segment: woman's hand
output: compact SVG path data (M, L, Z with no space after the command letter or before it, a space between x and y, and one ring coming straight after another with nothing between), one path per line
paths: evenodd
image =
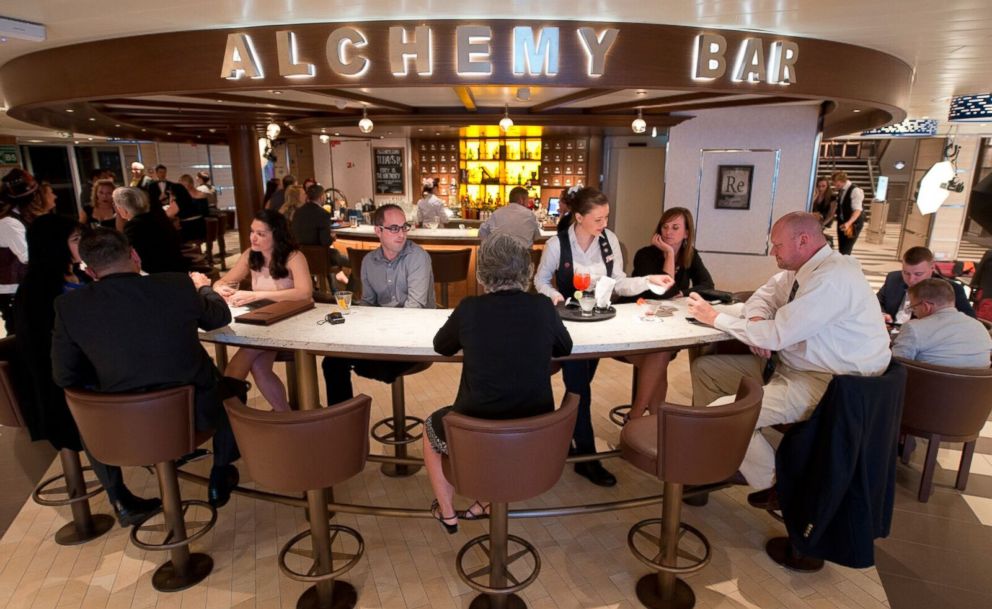
M549 297L550 299L554 307L559 304L564 301L564 297L559 293L555 293Z
M666 257L674 253L674 249L662 239L661 235L655 233L652 237L651 242L653 246L654 246L666 254Z
M170 199L168 206L165 209L166 216L171 219L176 217L179 212L179 208L177 204L174 199Z
M190 272L189 275L196 289L199 289L210 285L210 280L207 276L202 273L196 272Z
M668 275L658 274L653 275L648 275L647 278L650 283L657 285L661 287L667 291L669 289L674 285L674 279Z
M259 299L258 295L254 292L251 291L237 290L227 299L230 305L235 307L242 306L255 301Z
M224 298L227 299L234 295L238 291L236 285L226 284L221 281L219 281L214 284L214 290L220 295Z

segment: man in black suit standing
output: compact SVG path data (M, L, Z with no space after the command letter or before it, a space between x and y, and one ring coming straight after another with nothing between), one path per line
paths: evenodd
M214 465L211 472L208 499L216 508L226 504L238 479L238 470L231 464L240 456L223 405L219 384L220 374L198 340L197 329L213 330L231 322L230 310L224 300L211 289L209 279L201 274L163 273L139 276L140 260L123 235L110 229L98 228L81 238L79 252L95 282L60 296L55 302L56 317L52 344L53 378L59 387L76 387L111 393L155 390L191 384L195 389L195 421L197 430L213 430Z
M901 270L888 273L884 283L877 293L878 298L886 323L902 325L912 317L907 294L909 288L933 276L935 270L933 253L927 247L917 246L909 249L903 254ZM955 308L973 319L976 315L964 292L963 286L955 282L950 282L955 294Z

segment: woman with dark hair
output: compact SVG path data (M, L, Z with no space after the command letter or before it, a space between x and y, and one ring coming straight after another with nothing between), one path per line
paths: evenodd
M712 289L714 285L712 278L694 247L695 230L692 214L687 208L673 207L663 213L652 237L650 245L638 250L634 258L632 276L645 276L655 273L662 273L674 278L674 285L659 298L665 299L687 296L691 287ZM675 352L666 351L627 357L638 369L638 381L629 418L641 417L649 407L658 405L665 400L667 393L667 368ZM652 292L648 291L640 295L646 298L654 298Z
M312 279L305 257L297 248L283 215L274 210L261 210L255 214L250 230L250 248L243 253L231 270L215 283L214 288L233 307L245 306L257 300L286 301L312 300ZM288 411L289 407L284 385L274 372L273 365L277 352L242 347L232 356L224 375L244 380L251 373L260 392L276 411ZM251 277L251 290L240 290L241 282Z
M575 292L574 277L579 270L590 276L590 286L595 286L601 277L609 277L616 281L612 291L621 296L631 296L647 290L652 283L668 290L673 283L672 277L656 273L645 277L627 277L623 270L623 260L619 242L615 234L606 229L609 213L609 199L595 188L580 188L569 201L573 219L567 228L549 239L546 243L534 281L538 292L550 298L553 304L558 305ZM577 422L573 437L573 452L580 454L595 454L595 444L591 416L591 384L599 360L563 361L562 371L567 391L580 396ZM599 486L613 486L617 480L597 461L576 463L575 471ZM554 276L556 288L550 284Z
M75 220L50 214L37 219L27 231L27 242L30 256L27 273L16 295L14 307L14 323L17 339L17 349L23 369L17 375L23 384L22 406L33 440L46 439L58 450L67 449L78 451L83 449L78 430L65 401L64 391L53 382L51 354L52 332L55 322L54 300L63 293L81 287L86 278L74 272L74 265L79 263L78 245L82 228ZM104 465L90 455L89 460L106 491L121 526L134 524L160 507L160 500L139 498L133 495L124 484L120 468Z
M549 372L551 358L565 356L571 352L572 340L553 307L546 298L526 292L533 269L528 248L508 234L496 234L484 241L478 252L476 270L478 282L485 287L485 295L468 297L462 300L434 338L434 348L439 354L451 356L462 350L464 360L458 393L453 405L436 411L425 421L424 462L436 499L431 508L433 516L452 534L457 531L459 514L452 508L453 488L443 474L441 455L448 453L442 418L452 411L475 417L489 419L509 419L540 415L555 410ZM486 507L476 502L460 515L468 521L486 516Z

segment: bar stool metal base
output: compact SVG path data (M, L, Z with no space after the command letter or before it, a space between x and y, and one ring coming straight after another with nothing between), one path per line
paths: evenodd
M81 544L96 538L102 535L112 529L115 523L115 518L105 514L97 514L92 516L87 527L81 527L74 521L69 522L57 531L55 535L55 541L58 545L69 546Z
M623 427L626 421L625 419L633 406L630 404L623 404L625 405L620 405L613 408L609 411L609 418L616 426Z
M642 604L651 609L691 609L695 604L695 596L690 586L680 579L676 578L672 595L670 599L664 599L659 592L658 574L647 574L638 580L636 587L636 594L638 599Z
M770 539L766 544L765 548L768 555L776 563L790 570L803 573L810 573L820 571L824 566L824 561L821 559L802 555L795 551L788 537L783 536Z
M387 463L383 463L380 468L381 473L386 476L396 478L412 476L418 472L422 467L418 465L408 465Z
M495 598L489 595L484 594L480 594L473 599L468 607L471 609L527 609L526 602L519 596L515 594L503 595L502 599Z
M345 581L333 580L331 590L331 600L330 604L322 605L316 585L310 587L299 598L296 605L297 609L351 609L357 605L357 592L353 585Z
M201 553L191 553L188 557L187 567L182 574L177 570L172 560L165 563L156 570L152 578L152 584L155 589L161 592L175 592L184 590L193 586L202 581L211 573L213 566L213 560L209 555Z

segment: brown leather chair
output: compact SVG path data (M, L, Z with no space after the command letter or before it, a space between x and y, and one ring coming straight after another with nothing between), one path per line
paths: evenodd
M449 308L448 288L450 283L467 280L471 256L471 249L465 248L456 250L433 250L428 252L431 258L432 270L435 283L440 283L440 304L442 308Z
M213 562L209 555L189 552L189 543L201 537L214 526L217 516L216 509L203 500L181 500L175 459L191 452L207 439L206 434L196 434L194 426L194 391L191 385L157 391L112 394L66 389L66 398L88 450L98 459L107 464L122 466L142 466L154 464L159 484L165 522L164 526L148 524L155 516L131 528L131 542L145 551L169 550L172 558L156 570L152 578L153 587L158 591L169 592L184 590L205 579L212 572ZM208 521L186 522L184 518L188 509L195 506L209 511ZM154 543L143 541L141 534L148 531L165 531L164 541ZM194 530L190 535L188 526Z
M222 270L227 270L226 261L227 254L226 249L226 242L225 238L227 230L234 227L235 219L235 215L233 211L229 210L220 210L216 217L218 221L218 249L220 261L220 266Z
M213 243L218 240L219 230L219 222L217 218L213 216L208 216L204 218L205 224L205 231L203 239L197 239L190 242L196 245L197 249L204 245L204 250L203 254L208 265L213 266L214 262L213 253Z
M364 540L356 530L340 525L330 525L327 507L329 489L357 475L364 469L369 448L368 432L371 397L360 395L350 400L322 409L282 413L265 412L248 408L231 399L225 405L245 464L253 480L265 488L288 493L305 492L307 497L310 528L294 536L280 550L278 560L280 570L291 579L314 584L299 599L296 607L333 608L355 607L357 592L351 584L335 579L355 566L364 552ZM286 556L291 553L314 559L314 565L305 572L296 572L286 564ZM333 551L333 545L349 536L358 549L352 552ZM312 551L303 552L293 547L306 537L311 537Z
M361 272L361 267L364 257L374 250L358 249L348 247L347 252L351 268L350 284L353 295L353 302L359 301L362 297Z
M992 369L985 368L979 369L952 368L897 358L908 371L900 432L903 436L914 436L929 439L918 495L919 502L927 502L931 493L937 454L941 442L964 442L955 488L965 490L978 436L992 409ZM912 443L910 438L906 437L904 441L903 463L908 463Z
M628 533L628 545L635 556L658 573L641 577L636 586L637 598L648 607L676 607L684 609L694 606L695 597L691 587L676 576L700 570L710 561L710 544L699 530L680 521L684 485L714 485L731 477L740 466L754 431L761 405L763 390L758 380L745 377L741 381L735 402L723 406L695 407L663 404L656 414L630 421L621 432L621 456L640 469L661 479L664 484L662 518L644 520L634 525ZM697 556L678 547L685 533L691 534L703 547L703 556ZM638 547L639 537L647 540L653 545L644 551ZM690 565L679 565L679 558L690 560ZM659 535L647 529L660 526Z
M58 451L63 473L41 481L32 492L32 499L40 505L53 507L70 506L73 519L55 533L55 542L60 545L77 545L99 537L114 527L114 517L104 514L92 515L89 500L104 490L97 480L85 480L84 471L91 471L90 467L83 468L77 451L65 448ZM15 337L10 336L0 339L0 427L23 428L27 425L15 389L10 362L15 344ZM64 485L52 489L52 485L64 480Z
M578 394L567 394L561 407L555 412L528 418L505 420L484 420L449 412L443 419L449 453L442 460L445 475L460 495L491 503L488 534L473 538L459 550L456 560L456 569L460 578L469 586L481 593L472 603L473 607L489 606L525 607L523 600L515 594L537 579L541 562L535 547L520 537L508 534L508 503L533 498L550 489L558 482L564 467L577 414ZM470 573L465 572L464 559L467 552L478 544L489 560L487 565ZM533 558L534 569L526 578L518 579L508 570L512 562L529 555ZM508 551L509 540L524 548L510 556Z
M317 278L317 289L323 292L332 292L332 276L340 269L331 262L329 247L317 245L305 245L300 247L300 250L305 256L311 274Z

